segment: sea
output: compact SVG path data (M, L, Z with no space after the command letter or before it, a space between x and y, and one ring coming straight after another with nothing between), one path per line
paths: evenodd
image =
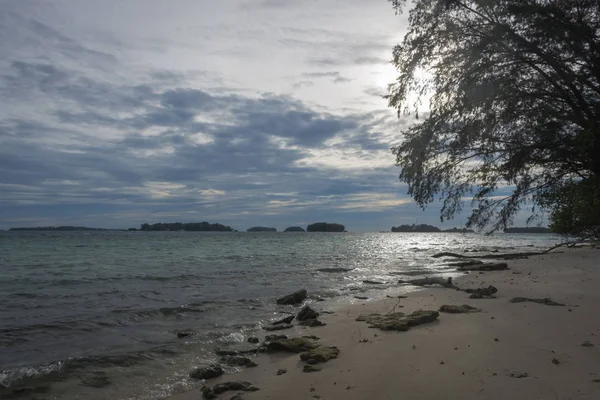
M276 305L277 298L303 288L309 292L308 302L319 310L332 311L356 302L365 302L354 297L368 297L370 301L418 289L408 285L398 284L398 280L435 275L456 276L457 272L441 259L430 258L434 253L445 251L513 252L542 250L560 242L560 237L547 234L497 234L493 236L464 233L331 233L142 232L95 231L91 232L0 232L0 398L75 399L163 399L174 393L192 389L200 384L187 376L193 368L217 361L214 349L247 346L248 336L264 337L263 326L296 310L293 306ZM191 333L180 339L177 332ZM368 284L366 279L384 284Z

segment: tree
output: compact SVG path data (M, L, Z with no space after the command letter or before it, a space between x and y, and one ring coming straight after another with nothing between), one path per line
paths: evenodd
M523 205L532 206L531 221L539 216L540 204L553 209L560 189L586 182L580 189L598 193L600 172L600 2L591 0L416 0L409 14L409 27L403 41L393 49L393 63L400 74L389 88L388 102L399 114L417 112L425 99L430 97L428 115L404 132L404 141L392 150L401 169L400 178L408 183L408 192L423 209L436 199L442 200L441 220L450 219L463 208L466 196L472 198L472 212L467 222L468 227L486 228L490 231L506 228ZM406 0L389 0L399 12L405 6ZM501 188L511 188L511 193L503 197L498 195Z

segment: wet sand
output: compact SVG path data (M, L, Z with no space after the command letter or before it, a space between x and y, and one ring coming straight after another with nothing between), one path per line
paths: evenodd
M323 346L337 346L340 350L340 357L319 365L321 372L305 373L298 355L289 353L262 354L254 359L258 367L207 381L208 386L227 381L249 381L261 390L241 395L243 399L445 399L600 399L600 250L583 248L524 259L506 261L510 267L507 271L472 272L454 281L461 289L494 286L498 289L494 299L469 299L469 294L462 291L433 287L410 293L407 298L360 302L332 315L324 314L319 319L328 324L324 327L304 328L278 332L290 335L316 335ZM465 314L440 313L438 321L418 326L406 332L384 331L369 328L365 322L354 321L359 315L373 313L387 314L398 304L396 311L408 313L418 310L437 310L444 304L458 305L466 304L479 308L481 312ZM508 302L513 297L549 298L566 306ZM171 396L173 400L202 399L198 390ZM239 392L225 392L218 399L230 399ZM287 370L286 374L276 375L279 369Z

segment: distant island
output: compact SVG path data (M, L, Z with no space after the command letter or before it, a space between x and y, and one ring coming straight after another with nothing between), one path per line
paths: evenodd
M296 226L292 226L285 229L284 232L306 232L304 228Z
M471 229L463 228L458 228L454 227L454 228L447 229L442 231L442 232L449 233L475 233L475 231Z
M395 226L391 228L391 232L412 232L416 233L429 232L442 232L439 228L431 225L423 224L416 225L415 223L411 225L405 225Z
M109 230L111 229L95 228L84 227L72 226L49 226L45 227L20 227L10 228L9 231L102 231Z
M234 230L229 226L227 226L217 223L212 224L207 222L189 223L183 223L178 222L174 223L159 223L151 224L145 223L141 225L141 231L216 231L231 232Z
M513 228L508 228L504 229L504 233L551 233L553 232L549 229L544 227L517 227Z
M255 226L257 227L252 227L248 229L247 228L247 232L277 232L277 228L267 227Z
M345 230L345 226L340 224L332 223L320 222L318 223L314 223L307 226L307 232L344 232Z

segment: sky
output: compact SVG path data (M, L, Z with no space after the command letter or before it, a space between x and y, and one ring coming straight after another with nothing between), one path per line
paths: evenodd
M390 63L392 47L402 39L407 26L406 15L397 15L387 0L125 0L40 0L0 1L0 227L70 225L110 228L139 227L140 223L205 221L222 223L241 230L256 225L283 228L320 221L343 223L349 231L388 231L392 225L426 223L447 227L463 225L466 215L441 225L437 203L422 211L407 194L407 185L398 180L399 171L390 148L402 141L401 131L415 122L413 116L398 117L382 97L396 72Z

